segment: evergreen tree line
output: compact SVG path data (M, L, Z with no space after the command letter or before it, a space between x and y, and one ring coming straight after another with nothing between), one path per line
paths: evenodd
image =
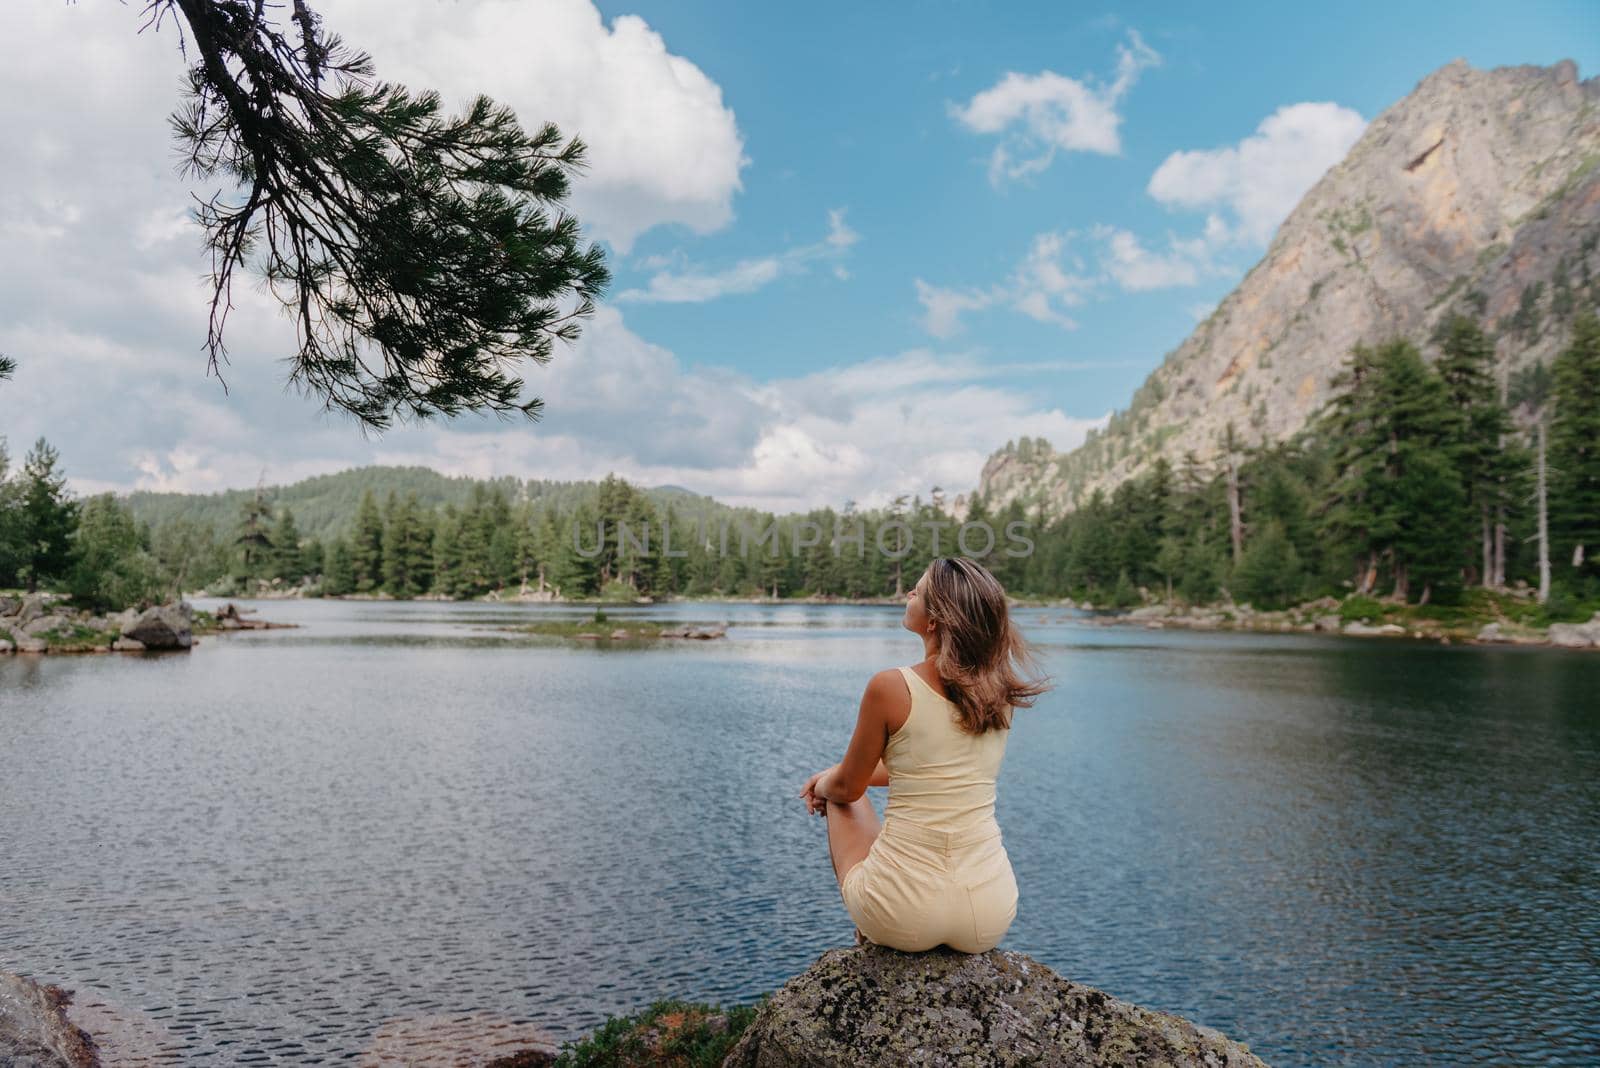
M1320 417L1292 440L1269 447L1245 448L1229 425L1219 441L1218 459L1203 465L1191 451L1177 467L1162 458L1145 475L1092 495L1086 504L1043 530L1021 588L1049 596L1068 594L1110 604L1134 604L1141 586L1193 604L1214 601L1225 594L1260 608L1279 608L1323 595L1386 594L1412 602L1454 603L1468 586L1499 588L1522 580L1563 605L1600 598L1600 322L1590 313L1575 320L1571 343L1550 369L1536 364L1501 388L1494 375L1492 341L1474 319L1459 315L1446 318L1430 340L1439 353L1431 365L1414 343L1403 339L1353 349L1335 383L1335 399ZM1519 431L1509 412L1521 406L1534 429Z
M13 471L5 439L0 438L0 588L53 589L69 592L78 603L99 611L152 604L180 587L192 547L154 538L148 526L135 523L130 513L110 493L79 501L66 489L58 452L41 437L27 454L20 469Z
M930 500L902 496L886 508L859 513L850 505L779 517L750 510L693 512L656 504L624 479L607 475L592 498L566 508L539 501L512 502L496 487L478 486L465 506L422 507L414 495L389 494L381 506L373 493L364 494L349 533L325 544L298 539L293 513L256 502L247 506L235 540L250 552L240 569L245 576L315 584L325 595L386 594L398 597L474 597L494 591L521 593L545 591L567 597L829 594L857 598L905 592L933 557L960 552L961 536L975 553L992 551L994 568L1020 580L1027 520L1020 503L964 535L936 489Z
M1502 390L1493 373L1493 344L1474 319L1447 318L1430 341L1439 352L1431 364L1409 340L1355 348L1336 382L1336 397L1323 416L1290 442L1250 449L1227 427L1214 460L1159 461L1142 476L1096 492L1077 510L1047 523L1015 500L995 510L980 495L957 521L939 489L873 510L823 508L791 515L659 503L621 478L607 476L591 494L512 498L503 483L475 483L464 502L425 506L414 492L364 493L347 531L325 539L302 537L292 508L275 508L261 491L246 497L230 528L173 515L150 527L109 494L77 502L66 492L56 452L41 439L12 477L0 446L0 587L53 585L101 607L116 608L198 588L247 593L255 581L304 586L308 592L459 598L543 590L564 596L830 595L864 597L901 594L935 555L978 556L1015 594L1135 604L1141 587L1171 599L1203 604L1227 595L1265 609L1348 591L1448 604L1471 584L1494 588L1520 581L1541 587L1560 604L1600 598L1600 323L1587 314L1575 320L1571 344L1550 369L1536 364ZM1509 411L1520 406L1534 430L1519 430Z

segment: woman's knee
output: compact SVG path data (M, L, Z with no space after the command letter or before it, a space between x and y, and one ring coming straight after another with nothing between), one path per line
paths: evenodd
M863 819L870 815L876 821L876 812L868 795L864 792L859 798L849 802L828 802L828 812L832 814L836 813L844 818L853 819Z

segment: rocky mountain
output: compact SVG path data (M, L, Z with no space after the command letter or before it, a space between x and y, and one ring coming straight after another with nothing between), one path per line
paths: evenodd
M1330 399L1331 385L1352 345L1405 337L1425 346L1438 320L1457 310L1474 316L1495 332L1501 376L1553 356L1564 347L1573 313L1600 300L1600 80L1580 81L1575 63L1476 70L1460 59L1429 75L1406 97L1376 117L1352 150L1309 191L1275 235L1263 259L1138 389L1129 406L1075 451L1059 454L1044 440L1013 441L986 462L979 488L993 508L1019 499L1052 515L1071 510L1098 487L1109 489L1164 456L1179 467L1190 452L1202 462L1215 460L1227 424L1249 445L1282 441L1303 428Z

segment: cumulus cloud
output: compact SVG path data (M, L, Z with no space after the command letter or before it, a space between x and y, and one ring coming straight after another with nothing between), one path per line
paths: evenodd
M326 0L319 8L328 26L371 52L381 74L409 85L438 87L447 102L462 106L478 91L514 107L527 125L554 120L566 135L580 135L589 148L589 167L574 185L571 201L576 214L594 234L625 254L643 231L664 224L681 224L700 234L729 224L746 160L742 135L718 85L689 59L673 53L659 33L637 15L618 15L608 26L591 0L477 0L473 3L394 3L389 0Z
M74 488L81 492L142 488L202 491L288 481L368 463L416 463L454 474L583 479L615 471L645 484L678 483L734 503L786 510L976 481L998 425L1070 446L1101 420L1071 416L1001 379L1047 369L991 366L977 359L920 352L850 364L808 376L761 382L736 371L697 364L634 333L614 306L600 309L575 345L559 345L549 365L517 367L547 410L539 423L480 417L402 426L372 437L285 383L294 329L275 302L243 277L235 290L225 388L205 371L206 263L166 127L184 68L172 29L139 35L138 6L22 6L8 24L7 62L0 65L0 140L13 147L0 193L0 350L19 360L14 380L0 385L0 430L16 453L42 435L59 447ZM328 26L373 52L383 76L459 94L482 88L531 119L554 119L592 144L592 168L574 187L600 186L579 213L594 230L623 245L645 227L673 223L708 229L725 222L742 160L737 129L713 84L637 19L605 24L582 2L381 5L374 0L323 0ZM842 212L830 215L811 263L837 267L857 240ZM598 128L624 95L644 116L617 115L624 129L612 139Z
M1147 188L1151 196L1167 206L1226 213L1225 220L1214 214L1208 223L1213 241L1222 237L1255 245L1263 245L1313 184L1348 152L1365 129L1366 122L1357 112L1330 102L1309 102L1284 106L1262 121L1255 132L1237 144L1208 150L1179 151L1168 156L1152 175Z
M645 287L623 290L616 298L619 303L702 303L725 296L753 292L787 274L805 274L811 263L820 259L840 259L860 239L860 235L844 223L844 209L835 209L828 212L828 231L822 239L812 244L794 247L774 255L746 260L719 271L710 271L687 264L681 256L651 258L645 263L657 269ZM850 276L841 263L834 263L835 278L846 280Z
M997 384L1002 377L1076 370L1100 364L1063 361L1023 365L917 350L762 383L731 369L684 364L675 353L638 337L610 307L600 309L578 343L529 375L529 388L547 401L546 416L536 424L467 416L446 424L403 425L371 440L356 434L348 420L318 414L308 402L277 389L255 351L240 366L226 397L190 359L142 347L109 352L86 337L0 327L0 346L26 348L32 355L1 395L7 431L23 442L43 433L61 448L73 487L81 492L142 488L193 492L288 481L368 463L419 464L452 474L589 480L613 471L642 484L679 484L734 504L786 512L852 500L871 506L899 492L974 485L992 448L995 425L1072 446L1105 419L1077 417L1039 402L1034 391ZM271 334L271 322L246 314L248 327Z
M1130 28L1127 42L1118 46L1117 75L1108 83L1097 85L1048 71L1030 75L1009 71L993 86L980 92L964 105L950 105L951 116L975 133L1002 135L1003 139L991 155L989 178L995 184L1044 171L1053 161L1057 151L1083 151L1106 155L1119 155L1121 116L1116 107L1144 69L1160 64L1161 57Z
M1263 246L1312 185L1347 153L1366 127L1358 113L1332 103L1302 103L1281 107L1235 146L1171 153L1152 175L1147 190L1154 199L1171 208L1205 210L1207 216L1199 232L1187 238L1168 232L1163 243L1151 243L1126 228L1101 224L1086 231L1094 247L1074 258L1070 271L1061 264L1073 235L1049 232L1036 236L1029 254L1006 282L988 287L944 288L916 280L926 330L943 338L958 332L962 315L1002 304L1037 320L1069 327L1075 324L1062 310L1111 287L1132 292L1197 285L1206 278L1235 274L1232 254ZM1130 60L1118 82L1131 79L1138 70Z
M550 120L588 144L588 167L573 184L570 205L592 234L626 253L641 232L675 223L704 234L729 224L746 160L742 134L719 86L688 58L672 53L659 33L638 16L620 15L608 25L590 0L469 0L457 3L393 3L386 0L324 0L316 6L328 29L373 55L379 76L419 89L438 89L447 108L459 111L480 91L513 108L528 128ZM43 225L72 205L72 187L94 196L117 195L129 181L141 192L154 183L167 190L165 206L185 203L173 171L166 117L177 102L183 68L174 21L141 35L141 5L8 5L6 62L0 65L0 117L9 147L7 189L0 204L7 229ZM79 179L65 191L36 194L16 184L12 162L54 167L69 156ZM97 137L92 142L82 135L91 123ZM30 121L29 107L50 122ZM140 151L153 141L161 152Z

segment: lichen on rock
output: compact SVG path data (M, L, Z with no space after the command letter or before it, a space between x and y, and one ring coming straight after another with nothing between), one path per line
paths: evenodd
M1022 953L998 950L972 955L943 950L912 954L872 945L826 951L814 966L771 996L724 1063L724 1068L859 1068L916 1065L1074 1066L1151 1065L1238 1068L1264 1065L1245 1045L1177 1016L1142 1008L1067 979Z
M10 1068L97 1068L101 1064L93 1038L69 1021L66 1010L73 995L54 985L42 984L20 975L0 971L0 1064Z

